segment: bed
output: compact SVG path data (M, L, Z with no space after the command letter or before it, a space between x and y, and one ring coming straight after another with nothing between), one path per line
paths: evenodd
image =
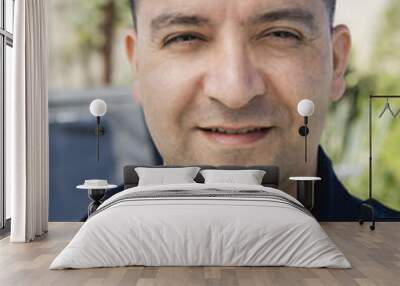
M279 190L279 169L275 166L196 166L202 170L264 170L260 185L248 184L206 182L200 172L195 176L193 182L146 185L139 185L138 167L153 168L158 166L125 166L124 171L124 182L125 190L113 196L102 203L95 213L91 215L75 236L50 265L50 269L109 267L140 265L149 266L273 266L351 268L349 262L306 208L294 198ZM183 166L166 166L162 168L175 168Z

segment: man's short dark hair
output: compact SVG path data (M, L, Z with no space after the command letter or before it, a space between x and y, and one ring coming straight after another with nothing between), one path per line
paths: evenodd
M336 7L336 0L324 0L325 3L327 7L330 19L331 26L333 24L334 20L335 13ZM134 1L136 0L132 0L130 1Z
M137 23L136 18L136 0L129 0L131 8L131 10L133 18L133 24L136 29L136 21Z
M323 0L325 3L327 7L330 19L331 25L333 24L336 7L336 0ZM136 27L136 13L137 1L139 0L130 0L131 8L133 18L133 22L135 29Z

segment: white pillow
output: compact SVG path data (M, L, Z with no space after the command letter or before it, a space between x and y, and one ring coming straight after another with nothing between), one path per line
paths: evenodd
M262 180L266 172L267 171L259 170L244 169L242 170L231 170L209 169L205 169L200 171L205 180L205 183L230 183L241 184L260 185L262 184Z
M199 167L188 167L166 168L156 168L140 167L136 167L135 170L138 175L139 179L138 186L151 185L176 184L183 183L196 183L194 179L201 168Z

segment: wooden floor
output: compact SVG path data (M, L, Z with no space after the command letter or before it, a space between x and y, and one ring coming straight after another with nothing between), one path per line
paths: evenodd
M229 286L240 285L335 285L381 285L385 286L400 285L400 223L377 223L376 231L370 231L368 225L360 226L356 223L322 223L323 227L343 252L352 264L353 268L348 270L332 269L314 269L279 267L132 267L89 269L83 270L48 270L50 263L79 229L82 223L50 223L48 234L31 243L25 244L10 244L8 237L0 241L0 286L35 285L66 285L70 286L81 285L138 285L142 286L159 285L175 286L182 285L225 285Z

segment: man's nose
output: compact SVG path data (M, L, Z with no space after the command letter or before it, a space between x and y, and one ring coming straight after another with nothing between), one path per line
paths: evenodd
M256 66L244 44L240 44L236 41L232 40L223 44L210 62L208 70L204 80L204 90L206 95L219 101L231 109L238 109L247 105L254 97L265 93L265 88L261 72Z

